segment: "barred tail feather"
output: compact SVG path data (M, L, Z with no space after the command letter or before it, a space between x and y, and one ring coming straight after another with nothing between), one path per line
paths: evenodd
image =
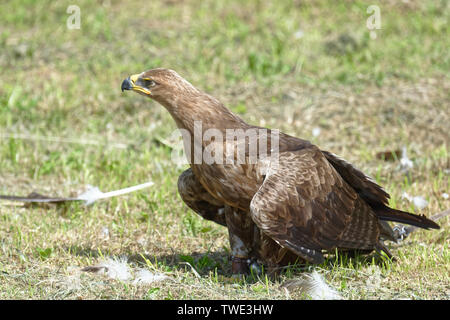
M398 222L415 226L426 229L438 229L440 228L438 224L422 215L417 215L403 211L386 207L381 210L377 210L376 213L379 219L382 220L389 221Z

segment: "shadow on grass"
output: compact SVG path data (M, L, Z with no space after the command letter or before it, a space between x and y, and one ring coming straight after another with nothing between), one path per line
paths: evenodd
M150 265L161 270L170 272L175 270L192 272L201 277L207 276L211 274L219 276L224 280L233 277L231 270L231 262L229 252L224 250L215 252L195 252L189 255L185 255L178 253L158 255L154 255L142 254L134 252L123 252L120 256L127 257L127 262L140 266L146 266ZM319 267L326 270L332 270L338 268L344 268L356 270L369 265L376 265L386 267L394 261L374 251L356 251L343 251L331 253L325 255L325 261L319 265L314 265L307 263L298 263L281 267L267 271L262 266L262 273L258 275L252 274L246 276L242 278L246 283L253 283L265 278L266 275L273 280L283 275L290 277L311 271L314 267ZM102 253L94 249L73 245L65 249L73 255L94 258L109 257L109 253Z
M184 255L179 253L156 255L142 254L134 252L126 251L118 255L113 255L119 257L121 256L126 257L128 262L137 265L152 265L156 267L170 271L177 269L180 270L187 270L190 268L194 268L196 272L202 276L209 274L212 271L224 275L231 275L231 265L229 253L224 250L223 251L213 252L207 252L203 253L199 252L195 252L189 255ZM101 252L93 248L75 245L73 245L64 249L72 255L93 258L110 257L113 256L106 252Z

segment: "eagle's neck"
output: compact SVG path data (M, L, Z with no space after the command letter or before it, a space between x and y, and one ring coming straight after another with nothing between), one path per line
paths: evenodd
M188 130L192 135L201 125L202 133L209 129L216 129L222 131L224 134L226 129L245 128L249 126L239 117L228 109L219 101L215 98L203 92L198 91L185 95L175 95L172 97L160 102L169 111L176 123L179 129L183 129Z

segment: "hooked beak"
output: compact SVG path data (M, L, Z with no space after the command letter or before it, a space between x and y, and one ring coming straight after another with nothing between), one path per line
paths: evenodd
M139 85L139 74L135 74L127 78L122 82L121 87L122 92L125 90L130 90L135 91L139 93L141 93L145 95L150 95L151 93L148 89L143 87Z
M131 83L130 77L126 78L122 83L121 87L122 93L125 90L132 90L133 86L132 81Z

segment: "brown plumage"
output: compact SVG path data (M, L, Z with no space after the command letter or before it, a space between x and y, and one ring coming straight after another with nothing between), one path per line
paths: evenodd
M385 221L396 221L424 228L440 228L437 224L425 217L389 208L388 203L389 195L370 178L346 161L329 152L321 150L309 142L279 132L278 151L270 138L275 131L250 125L231 112L215 98L198 90L172 70L155 69L127 78L122 84L122 90L133 90L157 101L169 111L179 128L189 133L190 139L186 152L190 155L190 168L182 173L178 181L178 190L184 202L193 210L206 219L214 221L228 228L233 259L232 268L234 273L247 272L248 261L258 260L272 267L294 262L299 259L315 263L323 262L323 253L334 249L371 251L380 250L390 255L382 240L396 240L392 229ZM258 146L267 142L267 156L258 148L255 162L248 150L255 141L250 142L247 137L223 141L212 139L206 141L195 139L195 121L201 121L201 133L214 128L225 137L228 129L255 130ZM223 160L213 163L195 162L195 147L196 143L202 152L212 147L219 147L225 150L228 145L233 147L230 152L225 152ZM237 156L233 148L238 145L245 146L244 162L227 163L224 159L231 156L235 161Z

